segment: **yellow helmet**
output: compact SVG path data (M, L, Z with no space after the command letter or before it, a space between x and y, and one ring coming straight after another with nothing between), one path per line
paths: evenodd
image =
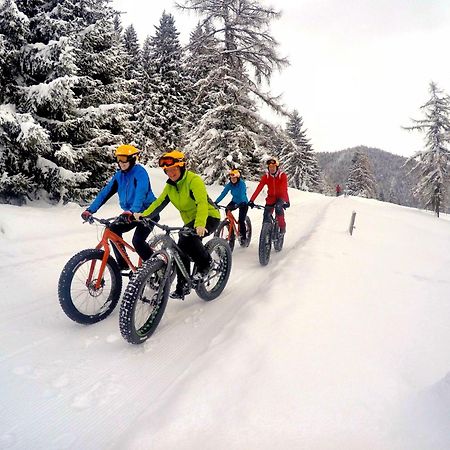
M186 163L185 154L178 150L171 150L173 151L165 152L159 159L159 167L165 169L178 166L179 167L184 167Z
M131 157L138 154L139 150L135 147L132 145L127 144L123 144L118 147L115 152L115 157L120 156L124 156Z
M235 177L240 178L240 171L237 169L232 169L229 173L229 177Z

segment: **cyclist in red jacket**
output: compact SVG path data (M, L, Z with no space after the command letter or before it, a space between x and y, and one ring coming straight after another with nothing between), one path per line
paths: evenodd
M264 213L264 221L268 220L274 209L277 221L280 228L280 232L284 234L286 230L286 224L284 214L284 209L288 208L290 204L288 193L288 184L286 174L280 169L278 159L272 157L267 160L267 171L262 177L255 191L251 197L248 204L252 209L254 206L254 202L265 185L268 189L268 194L266 198L266 203Z

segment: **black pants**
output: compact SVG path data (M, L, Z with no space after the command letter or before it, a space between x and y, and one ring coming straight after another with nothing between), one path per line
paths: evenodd
M284 207L283 209L284 201L278 198L274 204L266 204L264 209L263 222L270 222L270 217L275 208L275 213L276 219L280 228L280 230L285 231L286 229L286 224L284 214Z
M190 235L188 236L179 234L178 247L188 256L182 257L183 264L190 273L190 262L189 257L193 260L196 265L199 272L206 270L209 266L211 262L211 257L202 242L202 238L196 235ZM212 234L217 228L220 222L219 218L208 217L205 228L208 230L205 236ZM177 266L177 287L184 285L184 278ZM187 227L194 228L194 220L186 225Z
M243 239L246 239L246 225L245 220L247 215L248 209L248 205L247 203L243 203L237 204L236 203L232 201L227 205L226 209L232 211L238 208L239 208L239 217L238 219L240 234Z
M143 261L148 260L151 256L154 253L146 241L154 226L147 226L138 220L131 223L113 224L110 229L119 236L122 237L123 233L130 231L135 228L136 229L132 239L132 244ZM113 248L118 264L121 269L126 269L128 266L124 259L113 244ZM158 215L151 220L158 222L160 218Z

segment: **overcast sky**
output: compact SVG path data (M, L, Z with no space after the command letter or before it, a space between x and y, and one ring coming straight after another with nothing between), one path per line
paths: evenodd
M274 76L271 85L272 94L282 94L284 104L290 109L297 109L302 117L315 151L335 151L363 144L409 157L423 146L423 135L406 131L400 127L411 124L410 118L421 118L420 106L429 98L429 82L434 81L450 95L450 0L312 0L279 0L271 4L282 11L282 18L271 24L271 33L279 43L279 55L288 57L290 66ZM190 32L198 20L194 15L175 9L173 1L153 2L146 0L113 0L114 7L125 13L122 20L125 27L133 22L141 41L148 35L152 35L164 9L174 15L181 42L187 43Z

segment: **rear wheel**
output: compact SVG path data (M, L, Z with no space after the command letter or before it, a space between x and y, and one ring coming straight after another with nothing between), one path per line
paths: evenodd
M58 295L60 304L65 314L75 322L83 324L93 324L106 318L114 309L120 297L122 286L122 277L116 261L109 255L99 286L97 288L98 274L104 255L104 250L86 249L73 256L66 264L60 276L58 286ZM93 274L89 277L91 269Z
M124 294L120 309L120 331L125 340L133 344L141 344L151 336L156 329L162 317L166 307L168 299L170 287L170 281L169 277L164 283L164 275L167 268L167 264L159 258L152 258L146 261L129 282Z
M278 223L276 223L274 227L273 236L273 243L275 251L279 252L282 250L284 242L284 234L280 234L280 229Z
M246 239L240 242L240 245L243 247L248 247L250 244L252 236L252 227L250 218L247 215L245 220L246 226Z
M269 222L263 222L260 234L258 255L259 253L259 261L262 266L267 265L270 259L272 238L271 239L272 229L272 224Z
M212 263L211 268L204 280L196 287L196 291L199 297L206 301L211 301L218 297L224 289L230 276L232 261L232 255L230 247L227 241L222 238L214 237L206 243L205 246L212 258Z
M226 220L221 221L215 233L215 236L223 239L227 241L228 241L229 246L231 251L233 251L235 244L236 237L233 226L230 227L230 223L228 219L224 219Z

